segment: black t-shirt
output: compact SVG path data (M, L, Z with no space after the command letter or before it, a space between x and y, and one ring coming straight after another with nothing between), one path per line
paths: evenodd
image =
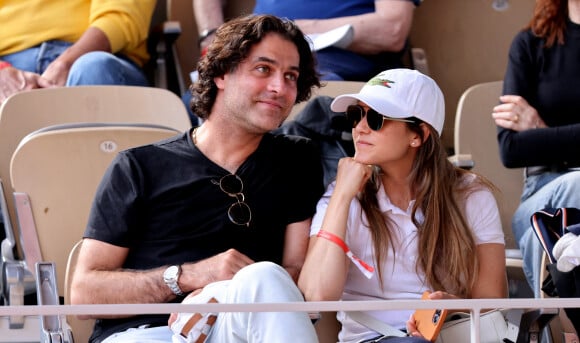
M191 140L191 135L186 133L164 141L120 152L108 169L97 191L84 236L130 249L123 268L142 270L166 265L197 261L234 248L245 254L255 261L271 261L280 264L282 260L285 229L288 224L301 221L314 215L317 202L323 191L320 155L308 139L282 135L265 134L258 148L235 172L243 181L244 201L249 205L252 215L250 227L233 224L228 217L228 209L237 200L220 189L219 180L230 173L211 161L197 149ZM146 323L153 325L167 325L167 315L96 321L94 337L96 342L115 332Z
M552 47L546 49L544 39L537 37L529 30L520 32L514 39L510 49L507 69L504 80L503 94L519 95L526 99L537 111L549 128L529 130L518 132L503 128L498 128L498 138L502 160L507 167L519 167L543 165L557 165L580 166L580 155L577 150L580 145L580 26L568 20L564 36L565 41L563 45L556 42Z

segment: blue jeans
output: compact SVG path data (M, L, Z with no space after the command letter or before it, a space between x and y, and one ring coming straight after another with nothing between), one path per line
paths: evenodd
M74 62L71 68L67 79L66 86L89 85L122 85L149 86L149 83L142 69L129 59L123 56L100 51L95 51L83 55ZM48 41L34 47L8 55L0 56L0 60L8 62L18 69L41 74L45 71L49 64L64 52L72 43L61 41Z
M531 217L533 213L544 208L573 207L580 208L580 171L571 171L569 172L557 173L549 172L538 175L526 177L520 204L515 213L512 220L512 228L515 239L523 255L523 267L528 282L536 297L540 297L542 280L540 280L541 266L541 261L543 250L531 227Z

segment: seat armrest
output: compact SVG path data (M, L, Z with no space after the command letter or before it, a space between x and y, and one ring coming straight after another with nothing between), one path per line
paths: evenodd
M427 57L424 49L413 47L415 48L411 48L410 54L411 54L412 63L415 69L426 75L430 75L429 67L428 66Z
M506 257L505 259L506 263L506 269L508 276L508 280L519 280L525 283L521 286L527 285L525 274L523 270L523 258L520 250L516 248L517 249L505 249L505 253Z
M179 21L165 21L162 25L162 31L165 38L168 43L173 44L177 38L181 35L182 31L181 26Z
M469 170L473 168L475 164L470 154L454 154L456 155L449 156L448 159L451 163L457 167L464 169Z
M167 89L181 96L185 88L180 66L177 59L175 46L175 42L182 33L181 24L177 21L166 21L151 30L148 42L148 49L151 56L151 60L148 67L153 69L151 77L155 87Z
M506 249L505 254L506 252L506 259L521 260L523 260L523 256L521 250L516 248L517 249Z
M0 178L0 216L1 214L5 233L4 238L1 243L0 249L2 261L16 261L15 253L17 250L16 241L15 237L14 232L8 211L7 203L7 199L3 189L3 183Z
M36 272L37 278L36 282L37 290L37 300L39 305L60 305L57 284L56 271L54 263L50 262L40 262L36 264ZM41 315L41 343L69 343L73 342L70 330L62 324L66 321L58 315Z
M6 261L2 263L2 295L4 299L4 303L9 306L16 306L25 305L25 294L30 294L31 285L35 285L34 277L26 267L23 261ZM23 329L25 321L24 316L9 316L9 329Z
M523 313L521 319L519 326L519 330L516 343L539 342L542 330L553 319L558 315L559 309L536 309Z

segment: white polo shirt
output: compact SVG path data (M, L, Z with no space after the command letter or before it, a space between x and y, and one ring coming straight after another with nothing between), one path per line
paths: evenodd
M431 289L425 282L423 272L418 276L416 270L417 248L417 229L411 220L411 211L414 201L410 202L408 209L404 211L393 205L382 187L377 194L380 210L388 216L395 225L392 233L396 254L390 248L382 269L384 291L380 286L376 269L372 278L368 279L351 263L341 300L420 299L423 292ZM492 193L488 189L475 190L468 195L466 205L466 218L473 233L476 244L493 243L505 244L497 203ZM375 265L372 241L369 228L363 223L367 222L366 217L362 211L360 202L356 198L351 202L347 224L346 243L355 255L371 265ZM337 317L342 324L342 329L338 337L341 342L351 342L374 337L378 334L353 320L344 312L338 312ZM372 311L366 313L401 330L414 310L398 311ZM313 219L310 235L314 236L320 230L330 197L336 184L332 182L317 206L317 211ZM422 212L418 211L417 218L420 223L424 220Z

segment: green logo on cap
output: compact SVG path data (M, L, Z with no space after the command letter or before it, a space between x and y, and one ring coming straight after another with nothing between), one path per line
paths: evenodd
M373 86L383 86L389 88L391 88L390 84L395 82L391 80L385 79L378 76L377 76L368 81L368 83L366 84Z

